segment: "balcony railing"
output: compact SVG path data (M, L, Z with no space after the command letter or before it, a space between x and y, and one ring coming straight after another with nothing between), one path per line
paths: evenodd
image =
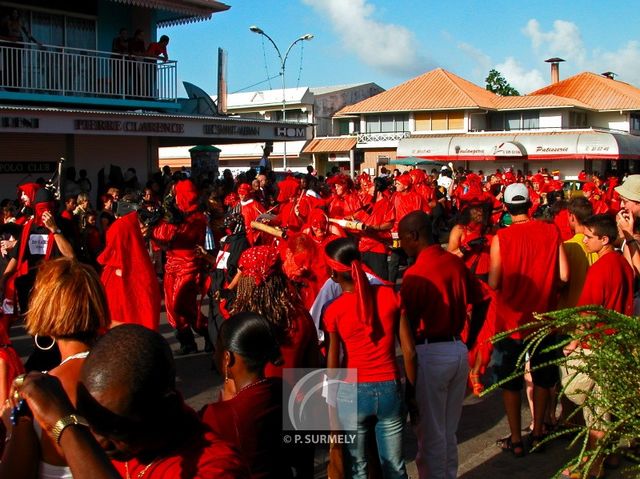
M55 95L80 96L144 100L177 101L177 63L173 61L162 62L154 58L124 56L107 52L16 42L0 42L0 90L27 93L45 93Z
M394 141L409 137L411 132L387 132L385 133L359 133L357 136L357 143L366 143L377 142Z

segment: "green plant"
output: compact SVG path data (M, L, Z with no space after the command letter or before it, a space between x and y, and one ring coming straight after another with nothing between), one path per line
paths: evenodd
M629 468L637 473L640 472L639 458L632 448L627 447L640 437L640 318L627 316L596 306L584 306L535 315L536 321L511 331L501 333L492 338L492 342L500 341L516 331L526 331L526 349L519 359L519 368L512 376L487 389L484 394L489 393L507 381L525 373L525 354L537 350L542 340L553 334L559 339L551 346L545 347L542 352L557 351L556 359L539 366L556 365L564 368L569 358L562 353L564 347L575 340L589 348L589 355L580 347L569 356L573 359L580 359L581 365L572 370L587 374L599 387L598 395L586 390L586 399L569 418L577 414L582 414L584 410L597 411L597 422L604 425L604 436L593 450L587 450L589 431L588 426L579 426L551 434L545 442L564 434L575 434L571 446L580 445L578 452L564 467L581 472L586 477L587 472L598 458L616 452L632 458L637 463ZM564 396L566 387L562 387L560 394Z

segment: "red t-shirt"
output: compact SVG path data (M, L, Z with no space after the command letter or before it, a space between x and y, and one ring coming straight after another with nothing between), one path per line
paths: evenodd
M210 404L201 410L200 415L204 424L210 427L214 433L237 448L250 469L252 479L272 478L276 477L284 479L291 476L291 471L287 463L281 443L282 415L282 382L276 379L268 379L250 386L240 392L231 399Z
M392 286L371 286L372 292L376 307L373 329L380 332L372 334L380 339L373 339L366 331L364 326L356 316L357 306L357 295L352 292L345 292L329 305L324 314L324 330L328 333L338 333L344 345L346 364L346 368L357 368L357 383L390 381L398 378L399 374L395 359L395 343L397 326L399 321L401 310L399 299Z
M153 42L149 44L146 52L146 56L153 57L158 57L161 55L167 57L167 52L166 45L164 45L159 42Z
M610 252L599 258L588 270L582 293L577 305L600 305L607 309L627 315L633 315L633 270L623 256L616 252Z
M408 268L404 275L400 294L409 318L416 329L416 338L420 339L427 338L460 336L467 318L467 305L482 303L485 299L480 282L468 269L460 258L442 249L437 243L422 250L416 259L415 264Z
M202 424L198 422L199 426L188 439L182 442L178 449L171 452L160 460L155 459L145 471L147 465L134 458L127 462L111 461L122 477L138 477L144 469L143 479L189 478L194 479L226 479L249 478L248 470L245 462L237 451L228 443L222 440Z
M536 220L532 220L525 223L514 224L498 231L496 236L499 240L501 260L501 284L496 293L496 332L507 331L533 321L533 313L544 313L554 309L557 301L558 253L561 242L559 231L555 225ZM527 333L519 332L512 334L512 338L521 339Z
M300 368L313 366L309 364L305 364L305 358L309 357L308 355L318 350L317 339L317 332L313 320L307 311L301 310L299 314L295 315L293 321L293 325L289 332L288 338L280 343L280 348L283 361L282 365L278 366L268 363L265 369L265 377L273 377L282 378L283 374L283 368Z

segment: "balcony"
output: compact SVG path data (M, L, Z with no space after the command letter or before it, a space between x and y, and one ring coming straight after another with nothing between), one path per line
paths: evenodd
M401 139L409 137L411 135L409 131L405 132L391 132L369 133L357 133L357 144L366 143L373 143L382 142L397 141Z
M154 58L131 57L105 52L28 43L0 42L0 99L54 103L104 105L130 107L154 107L179 108L177 100L177 63L173 61L162 62Z

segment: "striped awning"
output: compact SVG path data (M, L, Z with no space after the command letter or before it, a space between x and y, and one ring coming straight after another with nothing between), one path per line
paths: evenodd
M303 148L302 153L328 153L347 152L353 149L356 144L356 137L328 137L326 138L316 138L312 140Z

